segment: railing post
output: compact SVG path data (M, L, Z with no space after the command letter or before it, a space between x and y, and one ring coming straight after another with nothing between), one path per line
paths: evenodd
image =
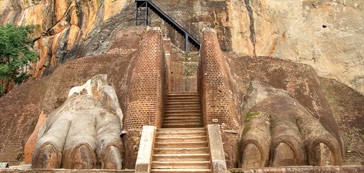
M148 2L146 2L145 5L146 10L145 17L145 26L146 26L150 25L148 24L149 20L149 16L148 11L149 13L148 6Z
M189 52L189 39L188 41L189 37L188 33L185 33L185 52Z

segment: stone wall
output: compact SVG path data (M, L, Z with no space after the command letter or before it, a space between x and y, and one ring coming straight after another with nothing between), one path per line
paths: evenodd
M169 69L169 78L167 79L169 84L169 92L197 92L197 73L199 57L199 53L197 52L190 52L187 54L183 52L177 48L173 48L171 52L170 62Z

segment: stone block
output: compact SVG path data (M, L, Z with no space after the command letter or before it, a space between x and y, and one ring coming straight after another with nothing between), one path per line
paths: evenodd
M225 156L223 146L221 135L220 128L218 124L210 124L206 127L208 128L208 135L210 147L211 156L212 164L212 169L214 173L222 173L227 172L227 168L225 160Z
M156 132L156 127L154 126L143 126L142 136L141 137L138 154L136 163L135 172L138 173L149 173L151 169L151 164L153 148L153 145Z

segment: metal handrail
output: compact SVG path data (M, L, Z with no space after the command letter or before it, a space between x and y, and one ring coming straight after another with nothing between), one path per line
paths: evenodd
M154 3L150 0L135 0L135 2L143 2L147 3L147 7L154 11L156 14L164 20L171 25L176 29L176 31L185 36L185 48L187 52L188 50L188 43L189 39L199 50L201 44L197 37L189 31L187 30L183 27L177 22L173 19L161 9Z

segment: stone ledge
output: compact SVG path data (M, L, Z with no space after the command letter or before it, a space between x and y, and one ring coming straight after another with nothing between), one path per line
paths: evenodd
M0 169L0 172L3 173L133 173L136 171L134 170L114 170L96 169L26 169L22 170L18 169Z
M153 146L156 133L156 127L154 126L143 126L143 129L140 141L140 144L137 159L135 168L137 173L146 173L150 172L151 168L151 164L153 151Z
M228 170L232 173L295 173L299 172L310 173L363 173L364 171L364 165L346 165L344 166L321 166L302 166L282 167L277 168L271 167L263 168L251 169L235 168Z
M226 164L225 157L222 140L221 136L220 127L218 124L208 124L207 129L208 127L208 134L210 149L211 155L212 167L213 173L223 173L227 172L227 168Z

